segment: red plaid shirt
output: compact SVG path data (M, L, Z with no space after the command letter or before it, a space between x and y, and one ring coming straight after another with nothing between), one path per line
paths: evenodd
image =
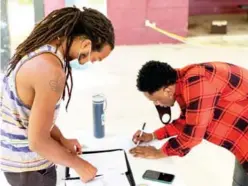
M231 64L219 62L214 62L210 63L206 63L190 65L177 70L178 78L176 84L176 90L175 97L181 109L181 114L179 118L171 123L159 129L154 132L155 136L160 139L171 137L164 145L162 148L165 153L169 156L175 155L182 156L186 155L190 150L190 149L198 144L204 139L227 149L233 153L240 162L246 171L248 173L248 70Z

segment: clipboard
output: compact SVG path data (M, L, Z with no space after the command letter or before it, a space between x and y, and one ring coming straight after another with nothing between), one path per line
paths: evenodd
M130 186L136 186L136 185L133 175L132 170L125 151L122 149L112 149L110 150L91 151L87 151L82 153L83 154L88 154L101 153L105 153L117 151L123 151L125 156L125 159L127 167L127 172L125 174L129 182ZM66 167L65 172L65 180L70 180L70 168L68 167Z

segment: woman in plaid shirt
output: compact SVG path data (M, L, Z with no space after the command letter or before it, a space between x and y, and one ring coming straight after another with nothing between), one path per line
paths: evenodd
M146 97L156 105L167 107L172 107L177 100L181 110L181 113L179 118L150 134L146 133L139 137L140 131L136 132L133 137L133 142L149 142L155 139L159 140L171 137L159 150L152 146L144 147L139 146L129 151L136 157L151 158L155 159L170 156L185 156L192 148L200 143L204 139L225 148L234 154L236 159L233 181L233 186L248 186L248 91L248 70L231 64L220 62L214 62L195 64L189 65L180 69L173 69L169 64L156 61L150 61L143 66L139 72L137 80L137 86L139 90L144 93Z

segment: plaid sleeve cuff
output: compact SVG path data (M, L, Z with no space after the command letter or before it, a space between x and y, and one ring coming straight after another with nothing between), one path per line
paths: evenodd
M168 146L170 146L168 142L166 142L162 147L161 149L163 153L167 155L168 156L181 156L178 152L174 150L170 150L170 147Z
M161 128L157 130L156 129L153 133L156 139L161 140L167 137L167 133L165 129L163 128L165 127Z
M172 138L166 142L162 147L161 150L168 156L177 156L182 157L186 155L190 150L189 148L183 149L179 147L176 149L175 149L172 147L174 142L176 139L177 138Z
M155 137L159 140L167 138L172 136L177 135L181 132L176 128L174 123L170 123L172 124L168 124L161 128L158 128L160 129L154 131L154 133Z

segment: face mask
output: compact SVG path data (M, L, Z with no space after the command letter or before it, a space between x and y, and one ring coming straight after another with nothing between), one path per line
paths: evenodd
M93 65L91 62L86 62L85 64L81 65L78 60L79 59L76 59L70 62L70 64L71 68L77 70L83 70L87 69Z
M169 124L171 120L172 117L171 114L172 116L171 112L171 108L169 107L162 107L157 105L155 106L156 108L160 119L163 124Z
M84 70L88 68L92 65L91 58L91 50L89 50L88 58L88 62L84 63L85 64L80 64L79 62L83 55L83 53L82 55L79 51L78 58L76 59L71 61L70 64L71 68L77 70Z

